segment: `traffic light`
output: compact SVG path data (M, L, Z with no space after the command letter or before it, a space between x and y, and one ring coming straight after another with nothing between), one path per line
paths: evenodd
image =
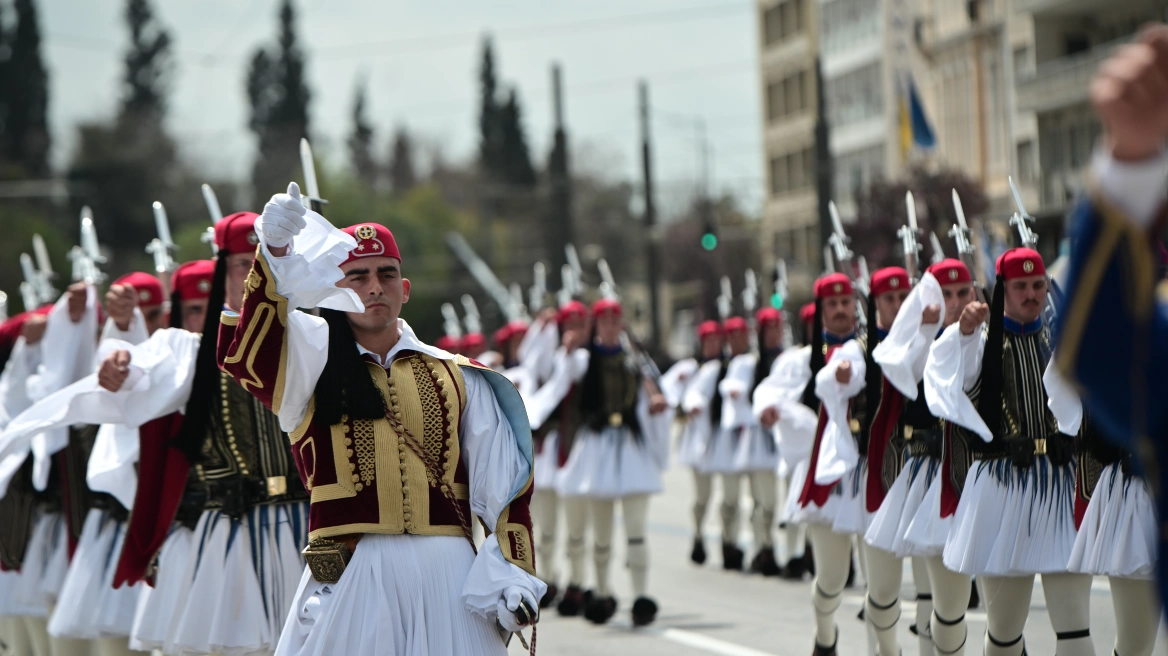
M702 248L707 251L712 251L716 249L718 245L718 239L713 221L706 221L703 228L703 232L700 241Z
M771 303L774 308L778 310L782 310L783 306L783 297L777 291L771 295Z

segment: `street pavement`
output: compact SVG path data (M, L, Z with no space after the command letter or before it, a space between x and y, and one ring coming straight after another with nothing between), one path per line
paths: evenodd
M656 623L646 628L632 629L629 614L633 599L627 570L617 565L623 562L621 523L618 515L614 544L612 579L620 605L616 616L605 626L594 626L582 618L560 618L553 609L545 609L538 631L538 653L547 656L602 654L613 656L807 656L813 650L814 622L809 576L802 583L721 570L717 484L704 532L709 559L703 567L692 564L688 557L692 543L690 509L692 502L692 479L689 470L675 467L664 474L664 492L651 500L648 538L651 554L650 593L661 606ZM863 656L867 647L866 626L856 617L864 603L863 580L857 575L857 586L846 590L837 619L840 630L839 653L843 656ZM1115 625L1107 579L1096 578L1092 592L1092 635L1097 655L1104 656L1113 652ZM1055 641L1039 582L1034 594L1025 636L1029 655L1054 655ZM906 563L899 634L904 656L920 656L919 640L908 630L915 617L915 596L910 569ZM984 606L967 614L970 625L966 654L981 654L985 623ZM745 495L742 501L743 532L740 542L750 557L749 505ZM1168 642L1162 629L1155 651L1156 656L1168 656ZM564 532L561 525L558 570L566 577L563 555ZM517 640L512 642L510 653L524 654Z

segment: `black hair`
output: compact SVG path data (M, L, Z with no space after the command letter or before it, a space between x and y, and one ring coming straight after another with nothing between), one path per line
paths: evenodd
M1001 432L1003 379L1002 367L1004 331L1004 303L1005 281L999 277L994 289L991 304L988 337L983 353L978 405L979 414L993 435L997 435Z
M801 401L806 406L817 412L820 406L815 391L816 377L826 364L825 343L823 332L822 309L822 300L816 297L815 304L815 312L812 329L811 349L810 358L811 377L804 390Z
M605 400L603 366L601 362L604 356L596 343L596 326L594 321L587 347L590 352L589 364L581 385L581 405L584 424L599 433L607 424L609 418L604 412L603 404ZM622 414L623 425L631 429L635 440L639 441L643 439L635 405L632 409ZM633 367L632 354L626 353L626 366Z
M370 374L365 361L358 350L355 336L345 312L322 308L319 315L326 321L329 331L328 355L327 362L315 386L315 418L325 425L339 424L345 414L351 419L379 419L385 416L385 400Z
M867 307L869 325L866 338L866 351L865 356L866 368L865 391L866 410L861 429L861 444L867 444L871 426L875 414L879 405L883 383L882 371L874 359L874 349L880 341L879 325L875 294L868 294Z
M783 350L781 345L775 349L766 349L764 336L765 332L764 326L760 323L757 330L757 339L759 346L759 356L756 364L753 383L751 389L752 393L769 374L773 364Z
M715 430L720 424L723 408L723 397L718 386L728 373L728 369L730 358L724 355L720 360L720 369L717 380L714 387L714 395L711 402L710 411L711 425Z
M200 462L203 445L210 427L211 413L215 411L221 402L220 372L216 354L221 312L225 302L227 269L226 252L221 251L216 261L212 285L197 355L191 393L187 403L183 420L175 441L176 447L183 452L192 464ZM172 327L174 314L172 305Z
M181 302L181 297L177 291L172 291L170 297L170 307L169 328L183 328L183 316Z

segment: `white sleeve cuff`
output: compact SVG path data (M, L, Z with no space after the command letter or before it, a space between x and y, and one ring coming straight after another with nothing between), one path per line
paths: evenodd
M1154 157L1138 162L1123 162L1115 160L1105 148L1097 148L1092 161L1092 171L1098 181L1105 198L1119 208L1139 227L1146 228L1150 226L1165 198L1165 185L1168 180L1168 151L1162 150Z

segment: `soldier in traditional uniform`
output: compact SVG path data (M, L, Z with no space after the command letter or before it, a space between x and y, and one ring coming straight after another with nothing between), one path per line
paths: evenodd
M721 420L722 405L717 383L725 376L728 363L724 355L724 330L718 321L705 321L697 326L696 332L699 343L699 362L694 359L692 370L687 376L688 380L684 385L684 391L679 393L678 407L686 418L680 436L677 459L678 464L689 467L693 474L695 497L692 512L694 535L690 558L695 564L703 564L707 558L703 537L703 528L712 492L712 474L704 467L708 444ZM685 365L684 360L676 365L663 377L666 381L679 375L679 367ZM730 541L724 520L723 544ZM668 396L668 386L663 384L663 392Z
M224 312L218 358L226 373L273 412L288 435L299 476L311 494L308 563L291 605L276 654L505 654L504 638L534 622L545 585L536 578L530 516L533 452L525 409L515 387L498 373L423 344L399 315L411 291L397 246L388 228L367 222L339 232L317 214L307 212L295 183L268 203L258 224L261 239L240 312ZM476 554L469 523L476 516L492 531ZM321 317L292 310L297 307L321 307Z
M1043 575L1043 588L1060 655L1094 654L1089 628L1090 576L1068 573L1068 563L1076 537L1073 511L1075 436L1062 434L1049 408L1043 375L1051 355L1050 335L1042 320L1048 282L1042 257L1032 249L1016 248L1004 252L996 262L997 281L990 306L974 301L965 306L959 321L945 330L933 346L925 372L926 396L931 413L953 424L949 445L953 450L943 474L955 484L942 487L942 514L954 501L952 491L961 490L944 553L944 565L954 571L979 577L987 604L986 655L1017 656L1025 652L1023 635L1036 573ZM981 327L989 319L988 331Z
M609 569L612 557L612 539L615 505L619 500L628 544L626 554L635 598L632 608L632 623L638 627L654 621L658 604L648 596L649 553L646 541L649 496L662 491L661 474L667 463L669 447L667 403L653 381L645 377L633 356L622 347L623 310L618 301L602 298L592 305L594 328L588 349L587 369L581 384L581 423L567 460L560 472L557 488L561 497L588 500L593 524L593 560L597 582L591 598L585 603L585 617L596 624L606 623L616 612L617 601L610 586ZM569 542L584 540L578 525L569 527Z

